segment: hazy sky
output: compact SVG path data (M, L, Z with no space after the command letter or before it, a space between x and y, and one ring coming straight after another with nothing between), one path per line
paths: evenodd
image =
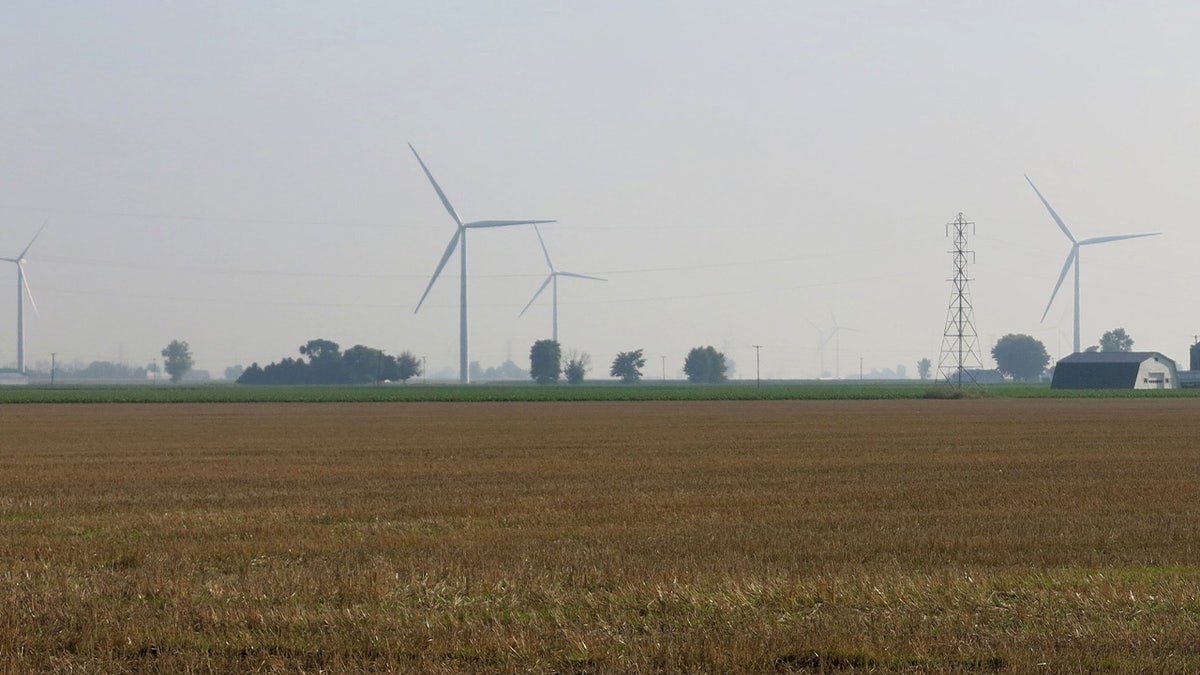
M960 211L977 224L971 289L984 352L1004 333L1031 333L1056 356L1070 352L1071 282L1039 322L1070 246L1021 176L1027 172L1078 237L1158 231L1164 236L1087 247L1081 256L1083 344L1120 325L1145 349L1161 351L1183 363L1200 322L1196 316L1200 137L1200 7L1192 2L535 2L8 2L0 29L0 257L15 256L46 221L25 266L41 316L27 310L27 362L115 360L143 366L171 339L188 340L203 369L278 360L317 337L427 356L430 371L458 375L458 257L451 260L419 313L412 312L454 228L406 144L413 143L464 219L554 218L542 231L558 269L606 277L606 283L567 279L560 283L560 342L593 355L593 376L604 375L616 351L644 348L648 377L676 376L689 347L712 344L736 362L738 376L754 377L754 344L761 345L763 377L814 377L819 371L818 327L850 327L824 349L825 370L850 374L937 359L950 296L947 224ZM528 363L529 345L550 334L550 293L517 318L547 272L532 228L474 231L470 237L471 361ZM0 364L15 365L15 268L0 266Z

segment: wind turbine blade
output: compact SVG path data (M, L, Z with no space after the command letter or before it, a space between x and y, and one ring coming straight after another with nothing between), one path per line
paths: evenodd
M43 224L35 234L29 243L17 258L17 260L22 260L25 256L28 251L44 229L48 221L44 221Z
M453 253L458 243L463 230L460 226L456 231L452 238L435 270L427 287L421 297L414 311L414 315L420 308L420 307L449 259Z
M1040 200L1047 209L1054 220L1067 237L1074 243L1078 243L1065 224L1048 202L1032 182L1027 175L1024 176L1034 190Z
M549 274L543 283L535 293L529 302L518 316L522 316L551 282L553 280L554 274Z
M446 196L410 142L409 144L410 150L412 151L446 209L460 228L463 224L461 220Z
M542 249L549 269L554 273L555 269L543 240L540 234L540 231L536 224L534 226L535 232Z
M1086 239L1079 242L1079 246L1102 243L1130 239L1147 237L1160 235L1162 233L1144 233L1146 234L1119 235L1096 237Z
M576 273L568 272L554 272L559 276L578 278L585 279L601 281L607 281L607 279L597 277L593 276Z
M464 224L463 227L472 229L479 228L487 228L508 226L553 223L557 221L553 220L487 220L485 221L475 221Z
M26 274L25 275L23 264L18 263L18 273L20 277L22 286L23 287L32 307L34 310L36 315L40 318L40 314L30 288Z
M1059 277L1043 315L1041 322L1044 322L1050 308L1057 294L1078 254L1078 243L1071 250L1065 262Z
M805 320L817 331L819 338L819 344L822 349L827 342L832 333L827 334L827 332L822 329L814 322L805 316Z

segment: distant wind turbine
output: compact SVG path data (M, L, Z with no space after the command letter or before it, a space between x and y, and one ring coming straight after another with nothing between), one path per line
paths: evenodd
M472 229L534 224L556 222L552 220L494 220L476 221L464 223L459 217L452 205L410 142L409 146L444 206L456 224L456 230L450 241L414 311L418 311L457 246L460 252L460 382L465 384L469 382L468 357L467 301L467 230Z
M838 322L832 306L829 306L829 312L833 326L829 331L829 336L834 340L835 346L835 370L834 375L835 379L840 379L840 336L842 331L847 331L858 332L858 329L841 326Z
M838 321L831 305L829 312L833 326L827 330L822 329L810 319L805 319L817 332L819 337L818 348L820 363L820 377L825 378L824 362L825 348L830 340L834 340L835 350L835 366L834 379L840 379L840 335L842 331L858 332L857 329L841 326Z
M17 369L20 373L25 374L23 308L26 295L36 314L38 310L25 276L24 265L26 261L26 255L44 228L45 222L29 243L16 258L0 258L0 261L15 263L17 270Z
M854 328L843 327L839 324L831 306L830 309L830 315L833 323L833 327L830 331L834 339L835 345L835 378L840 380L840 336L842 331L846 331L859 332Z
M552 338L554 342L558 343L558 280L559 276L602 281L607 281L598 277L569 272L559 271L554 267L538 228L534 225L535 232L541 245L550 273L518 316L522 316L545 289L549 285L553 285L552 298Z
M1128 239L1156 236L1162 233L1151 233L1107 236L1089 238L1077 241L1063 221L1036 187L1026 174L1026 179L1061 230L1072 243L1070 250L1041 320L1043 323L1059 290L1072 266L1074 266L1074 328L1073 351L1078 354L1081 350L1080 329L1080 279L1079 250L1081 246L1104 243Z
M832 334L822 329L814 322L810 319L804 318L816 331L818 335L818 356L819 364L818 379L825 379L825 372L824 368L825 364L825 347Z

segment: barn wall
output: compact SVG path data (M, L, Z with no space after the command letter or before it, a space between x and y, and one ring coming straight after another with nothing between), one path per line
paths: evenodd
M1101 364L1060 362L1057 366L1050 387L1061 389L1128 389L1133 387L1139 371L1139 364L1134 362Z

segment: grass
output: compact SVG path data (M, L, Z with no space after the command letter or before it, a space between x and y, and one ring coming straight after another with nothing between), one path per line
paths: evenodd
M916 381L844 382L786 382L767 382L761 387L741 382L712 385L646 382L633 385L607 383L576 386L561 384L541 387L530 383L494 383L471 385L418 384L377 386L252 386L225 384L171 386L165 385L93 385L29 386L0 388L0 403L231 403L290 402L297 403L342 402L527 402L550 401L680 401L741 400L892 400L934 398L1173 398L1200 397L1200 389L1162 390L1051 390L1047 384L1010 384L970 387L960 390L937 384Z
M98 405L5 406L0 481L0 672L854 672L1194 672L1200 669L1200 534L1195 447L1200 421L1195 399L1037 400L995 398L978 400L601 402L553 405L517 403Z

